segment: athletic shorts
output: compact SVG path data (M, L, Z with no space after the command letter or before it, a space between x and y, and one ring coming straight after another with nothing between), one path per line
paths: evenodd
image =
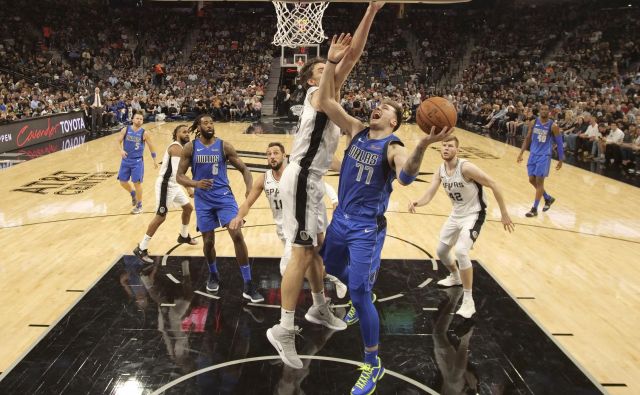
M528 176L544 177L548 177L551 163L551 157L548 155L530 155L527 164Z
M190 201L187 195L182 187L176 184L167 183L163 183L163 179L159 178L155 184L156 204L156 214L164 217L170 208L181 207L189 203Z
M462 217L449 217L443 226L440 233L440 241L450 247L456 246L457 249L462 249L471 250L478 237L485 219L486 214L483 212L479 212L474 214Z
M317 246L317 234L324 232L327 224L326 209L323 199L325 192L323 177L308 172L295 163L290 163L285 169L280 182L280 190L283 208L283 223L282 227L285 238L295 246Z
M348 271L348 289L357 289L364 285L365 291L370 291L374 285L380 265L380 258L386 234L386 220L383 216L377 219L363 218L355 218L336 210L328 228L320 254L323 259L327 273L331 274L340 278L346 267Z
M220 227L225 227L230 223L232 219L236 217L238 212L238 206L232 194L218 197L212 202L198 202L197 195L196 198L195 205L197 228L202 233L212 231Z
M143 182L144 172L144 162L142 158L134 159L129 159L127 158L122 160L118 175L118 180L123 181L128 181L130 180L135 183Z

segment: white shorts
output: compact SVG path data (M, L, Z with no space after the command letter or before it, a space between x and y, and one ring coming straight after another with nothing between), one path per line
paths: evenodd
M286 239L296 246L317 246L317 234L325 232L327 225L326 207L323 201L325 191L324 182L321 176L302 171L299 165L291 162L285 169L280 182L280 192L282 197L283 211L283 232Z
M457 249L464 249L469 250L473 248L473 244L477 239L485 219L485 212L481 212L463 217L449 217L443 226L440 233L440 241L450 247L456 246Z
M156 191L156 214L158 215L165 216L169 209L175 207L181 207L191 202L190 200L181 186L168 183L163 185L162 179L159 179L156 183L155 193Z

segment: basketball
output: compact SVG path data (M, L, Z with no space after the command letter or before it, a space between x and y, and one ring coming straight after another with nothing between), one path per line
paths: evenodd
M440 131L443 127L455 127L457 120L457 111L453 104L444 98L440 97L432 97L421 102L417 110L416 119L418 125L425 133L429 133L432 127L436 126L436 133Z

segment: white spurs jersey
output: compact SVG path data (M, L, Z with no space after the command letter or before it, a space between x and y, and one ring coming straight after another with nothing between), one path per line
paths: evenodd
M178 166L172 164L171 157L169 154L169 150L173 145L177 145L182 146L179 142L175 141L169 145L165 151L162 162L159 172L159 179L169 184L171 187L178 186L176 179L177 169Z
M283 238L282 224L283 224L282 200L280 195L279 182L273 175L273 170L271 168L265 172L264 185L264 193L269 202L275 224L277 229L277 233L279 237Z
M320 176L324 175L330 166L337 147L340 135L340 131L339 127L329 120L325 113L316 111L311 104L310 99L312 93L317 91L319 87L310 87L307 92L304 102L303 110L300 116L298 130L294 140L292 151L290 157L289 162L298 164L302 169L307 169L312 174Z
M452 217L463 217L486 211L486 199L481 185L473 181L467 181L462 174L462 164L467 161L459 158L454 172L451 176L447 175L446 167L444 163L439 167L439 173L443 188L453 203Z

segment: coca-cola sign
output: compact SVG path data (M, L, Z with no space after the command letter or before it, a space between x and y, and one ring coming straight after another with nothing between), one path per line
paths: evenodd
M68 113L54 115L46 117L34 118L23 120L0 126L0 152L5 152L49 141L69 135L82 132L86 129L82 111L77 111Z

